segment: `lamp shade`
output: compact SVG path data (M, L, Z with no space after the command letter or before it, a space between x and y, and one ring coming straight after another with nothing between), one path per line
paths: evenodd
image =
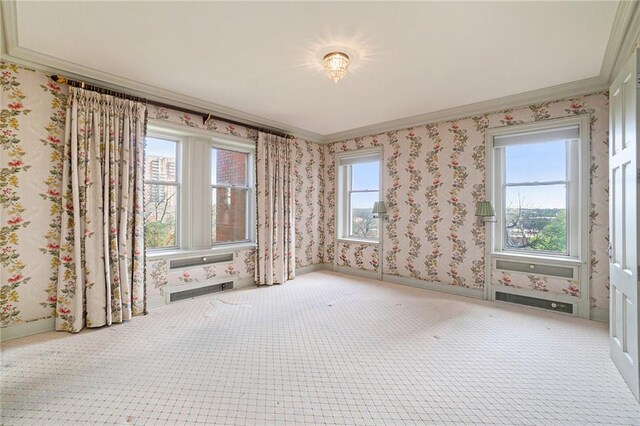
M372 211L373 214L386 214L387 210L386 211L386 206L384 202L385 201L378 201L374 203L374 205Z
M475 216L482 217L491 217L495 216L495 212L493 207L490 201L482 201L477 203Z

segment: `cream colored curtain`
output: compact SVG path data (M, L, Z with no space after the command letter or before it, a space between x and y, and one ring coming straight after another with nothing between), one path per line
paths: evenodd
M257 217L257 241L255 279L257 285L270 285L284 282L295 277L295 227L293 162L291 145L287 139L273 135L260 132L257 144L256 167Z
M146 303L144 280L143 171L144 140L146 128L146 106L140 103L71 87L67 102L64 149L62 161L63 192L57 306L56 329L78 333L83 327L98 327L128 320L133 316L145 313Z

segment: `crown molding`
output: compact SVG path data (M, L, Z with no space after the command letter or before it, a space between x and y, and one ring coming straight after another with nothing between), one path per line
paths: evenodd
M446 109L357 128L324 136L321 143L332 143L354 138L410 128L436 122L449 121L477 115L526 106L537 103L551 101L603 91L608 88L608 83L598 76L574 82L534 90L521 93Z
M200 99L136 81L47 55L19 46L16 9L16 1L1 1L4 32L4 43L2 58L41 71L62 74L69 78L76 79L113 90L123 92L151 100L167 103L181 107L200 110L204 113L212 113L222 118L243 122L248 125L278 131L284 131L302 139L319 142L323 135L317 133L251 114Z
M423 125L429 123L459 119L471 116L531 105L537 103L573 97L606 90L612 78L637 46L640 35L640 6L637 1L620 1L615 16L599 75L594 77L493 99L365 126L325 135L278 122L189 96L114 75L20 47L18 41L16 6L16 0L2 0L0 4L0 20L3 24L4 32L0 31L0 57L4 60L49 73L62 73L69 77L149 99L172 104L180 107L200 109L204 112L211 112L223 118L244 122L253 126L285 131L297 137L314 142L325 144Z
M614 59L608 64L603 63L603 68L601 71L601 77L605 78L609 84L611 83L633 52L638 46L640 35L640 5L638 1L625 1L620 3L612 31L611 39L613 37L617 27L619 27L618 31L624 34L619 41ZM614 55L608 51L610 47L614 51L616 46L607 45L606 60L608 55ZM621 13L620 9L625 9ZM618 15L622 15L619 20Z
M638 3L635 1L620 1L617 8L609 39L607 45L601 68L600 75L605 81L609 81L613 73L616 64L620 55L622 47L626 37L631 32L631 25L633 22L634 13L638 10Z

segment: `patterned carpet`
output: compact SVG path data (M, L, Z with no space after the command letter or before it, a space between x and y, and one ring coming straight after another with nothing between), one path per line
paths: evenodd
M2 348L1 424L282 424L425 424L439 423L464 424L640 424L640 408L608 357L607 325L536 310L481 301L328 272L313 272L281 286L220 293L159 308L120 326L86 331L76 335L51 332L7 342Z

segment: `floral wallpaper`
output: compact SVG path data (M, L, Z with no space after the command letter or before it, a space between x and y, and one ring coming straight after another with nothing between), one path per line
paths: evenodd
M54 84L45 74L12 64L0 61L0 189L0 207L2 211L0 229L0 328L55 316L61 208L61 162L67 86ZM293 143L296 154L296 210L297 244L296 263L300 267L322 262L324 241L323 228L325 210L318 208L324 184L324 158L322 145L294 138ZM253 249L235 252L234 262L220 264L209 268L196 268L168 273L166 261L148 261L146 269L148 296L158 295L163 285L177 285L216 276L233 275L241 278L252 277L254 268ZM257 140L257 131L210 119L205 127L201 118L162 108L150 107L149 119L172 122Z
M549 102L452 121L428 124L418 127L328 144L325 151L325 221L324 260L329 263L336 261L338 265L376 271L381 257L383 270L386 274L475 289L484 288L484 257L485 229L475 221L474 211L476 202L485 198L485 129L580 114L591 114L591 203L590 220L591 258L591 306L608 310L608 262L607 258L608 234L608 93L604 92L560 101ZM384 187L389 219L385 224L384 251L380 257L376 246L351 243L339 243L334 254L335 217L332 213L335 205L335 153L372 147L384 146ZM545 291L578 296L580 286L577 282L533 275L494 273L492 282Z
M484 227L476 225L473 213L475 202L484 197L484 130L489 127L503 126L576 114L590 113L592 130L591 153L591 306L608 310L607 209L608 93L600 93L562 101L550 102L453 121L429 124L414 128L323 145L297 139L292 139L295 161L296 267L336 261L339 265L376 272L381 263L386 274L478 289L483 287L484 255ZM67 88L52 83L45 74L0 61L0 207L2 211L0 225L0 327L52 317L56 299L61 202L61 150ZM384 187L390 218L385 224L385 246L382 254L375 245L348 243L338 245L334 253L335 217L335 152L365 148L383 145L385 173ZM239 250L230 263L169 272L165 260L148 261L146 271L148 296L159 295L161 287L228 275L244 278L253 276L253 250ZM576 282L533 275L495 272L493 282L556 293L577 295L581 286ZM149 118L256 139L257 132L211 119L205 127L200 118L167 109L150 107Z

